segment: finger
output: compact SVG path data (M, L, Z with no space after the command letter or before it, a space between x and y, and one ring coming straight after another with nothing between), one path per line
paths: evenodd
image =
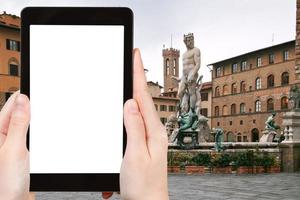
M105 199L109 199L113 194L113 192L102 192L102 198Z
M145 123L146 129L147 138L154 137L158 136L158 133L162 133L159 130L163 128L163 127L160 121L151 96L148 91L143 65L141 57L140 52L137 48L134 52L134 87L133 94L134 98L138 103L140 110L141 113Z
M5 104L2 109L0 113L0 147L4 144L6 137L9 123L15 99L15 98L19 92L19 90L12 95L10 97Z
M145 128L144 124L143 119L139 111L138 105L134 99L130 99L125 103L124 108L124 122L127 134L127 143L125 156L128 154L132 155L136 155L136 153L148 153L146 139Z
M15 100L14 107L12 111L11 117L9 125L6 141L4 145L8 144L7 145L11 148L15 148L26 147L26 137L30 119L30 108L29 101L28 97L22 94L19 94L16 98Z
M30 191L28 200L35 200L35 193L31 192Z
M0 135L1 133L6 135L7 133L10 119L16 97L19 93L19 90L12 95L10 97L5 104L0 113Z

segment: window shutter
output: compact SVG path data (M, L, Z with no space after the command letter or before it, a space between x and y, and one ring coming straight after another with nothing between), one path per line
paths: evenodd
M21 52L20 51L20 43L21 42L17 41L17 51Z
M10 48L10 44L8 43L10 43L8 38L7 40L6 38L6 49L9 50Z

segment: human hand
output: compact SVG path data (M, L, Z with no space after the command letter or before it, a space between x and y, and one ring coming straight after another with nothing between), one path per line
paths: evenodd
M29 195L29 153L26 147L26 138L27 130L29 125L30 117L30 110L29 99L24 95L17 92L10 97L2 109L0 113L0 199L11 200L23 200L34 199L34 194Z
M133 72L134 76L133 85L133 99L126 101L124 108L124 121L127 133L127 146L121 168L120 179L121 197L125 200L144 200L148 199L163 200L168 199L167 178L167 149L168 147L166 130L160 121L153 103L152 98L148 92L145 74L139 50L134 50L134 66Z

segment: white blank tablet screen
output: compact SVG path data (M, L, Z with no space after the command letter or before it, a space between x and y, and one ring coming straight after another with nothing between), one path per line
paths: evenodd
M123 84L124 26L94 25L30 25L30 90L31 112L30 137L30 173L119 173L122 159L123 143Z

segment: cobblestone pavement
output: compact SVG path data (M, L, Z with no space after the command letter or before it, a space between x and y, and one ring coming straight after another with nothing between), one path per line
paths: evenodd
M173 174L169 175L169 188L170 200L239 200L300 200L300 173L289 174L285 173L281 173L279 174L246 175L216 175L210 174L202 175L187 175L181 174L177 175ZM37 200L100 200L102 196L98 193L37 193ZM120 200L119 195L115 195L111 200Z

